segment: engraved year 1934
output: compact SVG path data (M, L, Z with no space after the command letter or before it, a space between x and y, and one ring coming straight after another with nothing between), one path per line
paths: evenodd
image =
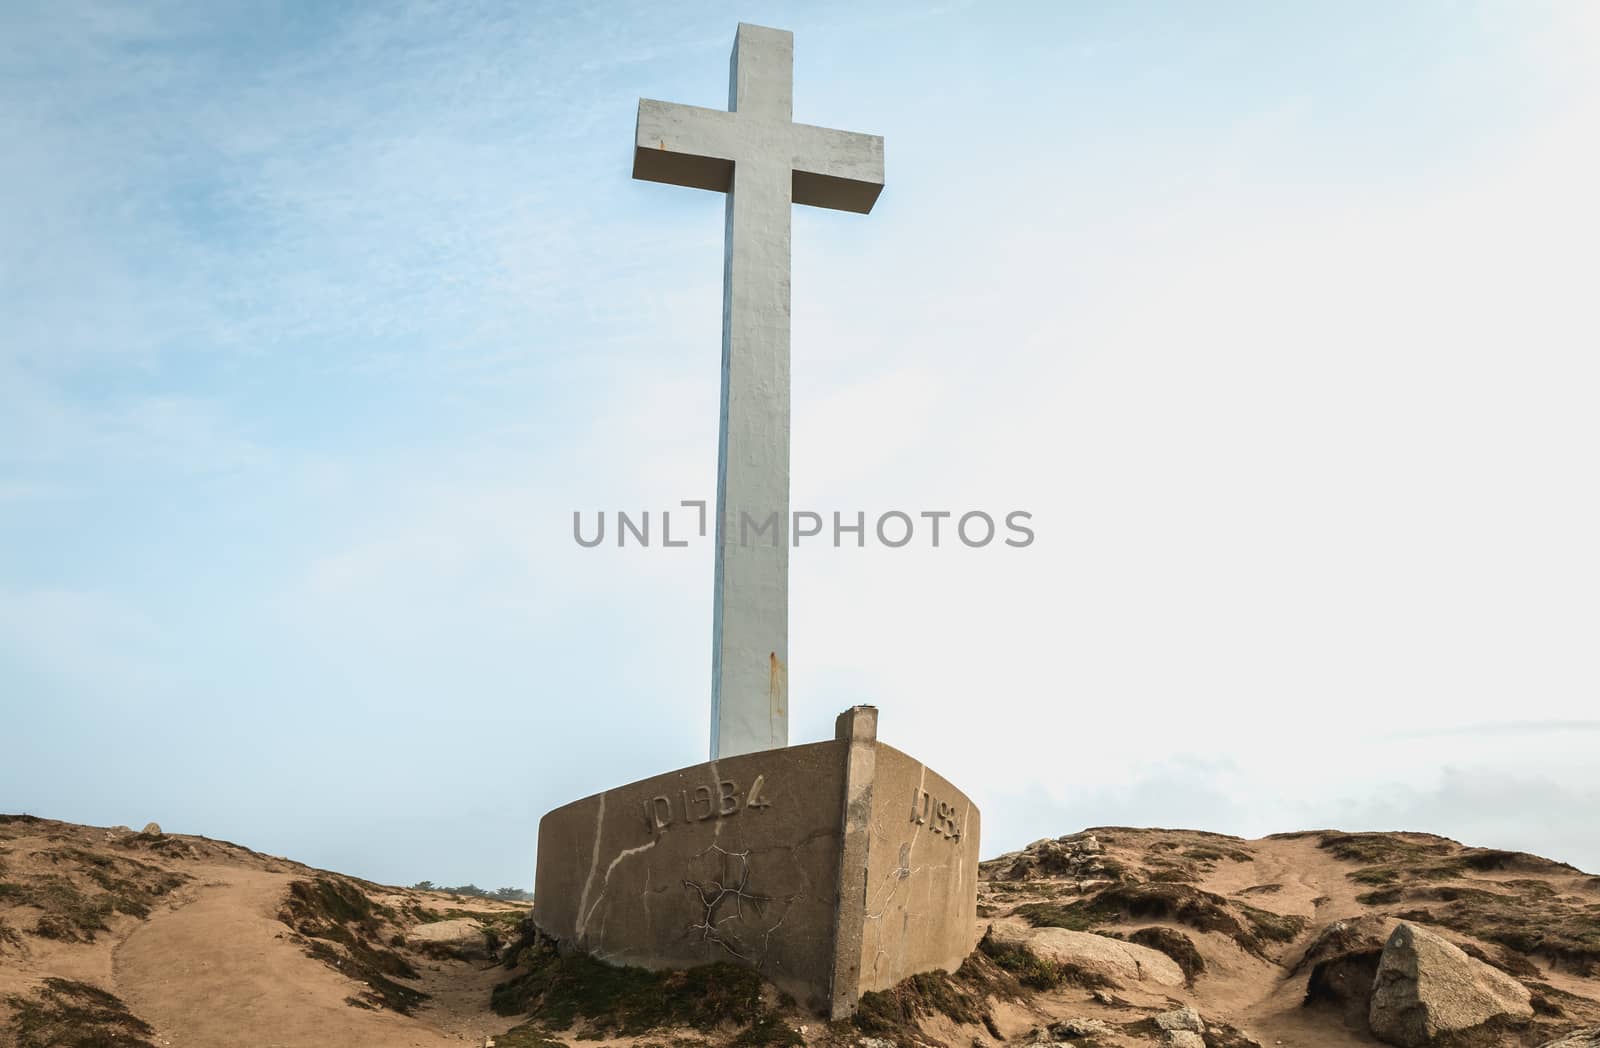
M643 814L648 831L652 834L666 829L679 822L690 823L732 816L746 809L763 810L770 804L764 793L764 776L757 775L747 792L742 790L734 780L720 780L715 786L705 785L679 790L676 796L659 795L643 802Z
M961 827L955 818L956 810L954 806L931 796L929 792L917 786L913 791L913 799L911 809L911 822L919 825L928 825L932 832L943 836L953 842L961 840L962 832Z

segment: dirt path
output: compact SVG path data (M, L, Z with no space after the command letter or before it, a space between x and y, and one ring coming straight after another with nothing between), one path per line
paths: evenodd
M156 1044L178 1048L394 1048L457 1048L473 1042L463 1028L445 1034L425 1013L415 1018L354 1007L346 1002L358 988L350 980L304 954L274 914L292 875L230 867L201 867L193 870L201 885L194 900L179 908L155 913L115 949L112 970L118 996L157 1030Z

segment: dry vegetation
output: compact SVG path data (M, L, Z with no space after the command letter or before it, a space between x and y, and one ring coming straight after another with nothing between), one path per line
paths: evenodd
M1239 1027L1255 1028L1257 1041L1292 1043L1374 1043L1366 1029L1368 997L1384 939L1399 920L1421 924L1445 934L1470 955L1515 977L1533 992L1534 1019L1499 1023L1472 1036L1487 1043L1537 1044L1569 1029L1600 1021L1600 906L1593 878L1563 863L1523 853L1472 847L1429 834L1310 831L1248 841L1195 832L1111 827L1035 843L1023 851L984 862L980 904L987 920L1091 932L1154 948L1177 962L1188 982L1186 1002L1202 1010L1213 1027L1225 1020L1236 1044L1248 1036ZM1109 1022L1112 1037L1145 1040L1130 1015L1171 1002L1134 1001L1130 1009L1099 1006L1091 997L1079 1007Z
M981 922L1012 929L1059 928L1119 940L1172 958L1184 981L1155 987L986 935L958 972L921 974L887 991L867 994L850 1021L826 1023L745 969L718 964L676 973L620 968L558 951L532 929L524 904L381 886L203 838L76 827L25 816L0 816L0 1044L29 1048L153 1048L182 1034L184 1017L132 976L134 950L113 968L109 952L148 927L250 888L224 917L261 906L265 943L245 944L277 965L253 992L271 998L280 975L300 988L284 997L271 1042L244 1031L205 1044L338 1043L347 1048L495 1043L498 1048L548 1048L606 1042L636 1048L923 1045L942 1048L1065 1041L1082 1048L1168 1043L1157 1017L1183 1005L1198 1010L1206 1048L1336 1048L1375 1043L1366 1031L1366 1000L1384 939L1399 919L1428 925L1531 989L1536 1015L1478 1031L1461 1045L1534 1045L1600 1018L1600 879L1537 856L1474 847L1423 834L1311 832L1250 841L1197 832L1112 827L1048 840L983 864L979 893ZM283 1031L308 993L322 996L339 1032L305 1041ZM475 931L481 940L424 941L418 930L447 921Z
M412 1015L431 1004L436 992L459 998L463 979L471 991L470 1020L480 1013L488 1018L488 983L477 965L451 944L408 941L406 933L420 925L469 918L479 923L484 942L476 954L489 957L527 911L527 905L391 888L318 870L222 841L182 835L77 826L25 815L0 815L0 1046L66 1048L152 1048L167 1036L107 974L88 979L82 973L113 973L110 956L144 926L211 896L244 887L269 893L279 932L269 934L330 969L336 1005L352 1013ZM181 968L185 958L171 957L148 983L172 984L165 967ZM221 908L225 920L252 909L248 896L235 909ZM261 1043L255 1034L239 1031L240 1043ZM200 1005L216 1012L227 1002L206 1000ZM381 1028L373 1045L384 1043Z
M129 1013L121 1001L113 995L88 984L52 977L26 995L13 995L7 1000L13 1012L8 1031L17 1048L156 1048L147 1038L154 1033L148 1024Z
M27 870L14 862L0 870L0 907L29 912L32 921L22 929L40 937L71 942L94 942L97 933L108 931L115 914L146 918L154 905L190 879L185 875L128 855L81 847L62 834L51 835L51 845L32 852ZM0 919L0 942L21 946L19 931ZM27 816L0 816L6 826L31 825Z

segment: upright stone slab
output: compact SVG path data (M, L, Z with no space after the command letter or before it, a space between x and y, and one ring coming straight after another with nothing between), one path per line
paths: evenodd
M963 794L920 762L876 740L876 709L860 706L839 716L835 740L738 756L674 771L573 802L546 814L540 825L533 919L543 932L610 963L665 969L728 961L755 969L812 1009L836 1018L852 1013L862 992L885 988L916 972L957 968L975 945L979 812Z

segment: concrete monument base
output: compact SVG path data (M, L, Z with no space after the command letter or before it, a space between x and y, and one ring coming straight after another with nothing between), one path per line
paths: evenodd
M886 988L917 972L956 969L975 945L979 812L966 796L918 761L876 740L877 710L858 706L840 715L832 741L743 754L667 773L570 803L545 815L540 825L533 920L544 934L611 963L670 969L726 961L752 967L817 1012L837 1018L852 1014L862 993Z

